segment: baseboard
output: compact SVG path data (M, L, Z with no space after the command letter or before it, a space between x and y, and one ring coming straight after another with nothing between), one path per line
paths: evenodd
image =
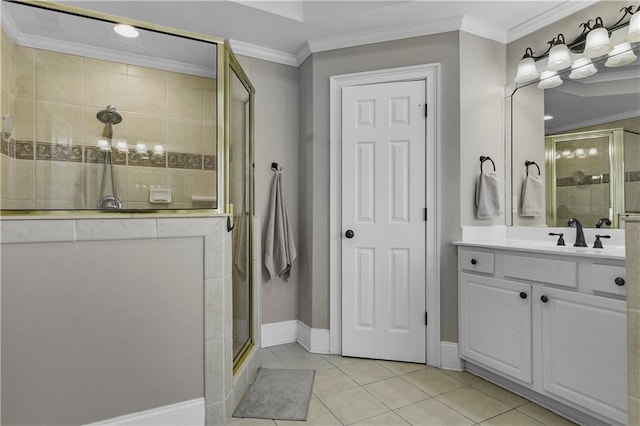
M89 424L88 426L115 425L136 425L140 426L161 425L205 425L205 407L204 398L191 400L147 410Z
M298 320L289 320L291 321L286 321L264 324L261 325L261 346L264 348L284 344L298 342Z
M330 353L330 335L328 329L315 329L308 326L303 322L298 320L298 343L311 353L328 354Z
M303 322L299 320L290 320L281 322L265 324L261 326L262 347L265 348L278 345L297 342L309 352L326 354L330 353L330 337L329 330L325 329L312 329Z
M463 360L459 358L458 353L458 343L454 342L450 342L440 341L440 361L441 363L440 368L448 370L459 371L464 371L464 364Z

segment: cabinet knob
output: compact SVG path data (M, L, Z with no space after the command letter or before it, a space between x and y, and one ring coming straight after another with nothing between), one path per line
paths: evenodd
M542 295L540 299L543 303L547 303L549 299L548 298L546 295Z
M354 231L350 229L345 232L345 234L346 238L350 239L354 237L355 235Z
M624 286L625 284L625 279L621 277L616 277L614 281L617 286Z
M476 259L471 259L471 263L472 265L476 265L478 263Z
M527 298L527 293L525 292L520 292L520 298L525 299Z

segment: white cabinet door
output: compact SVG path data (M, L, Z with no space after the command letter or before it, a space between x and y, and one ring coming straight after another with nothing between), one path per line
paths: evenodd
M627 396L626 301L618 300L542 287L536 287L534 291L534 309L540 310L541 329L543 389L548 392L622 423L626 424Z
M460 351L462 358L477 362L498 372L531 385L532 380L531 349L532 338L531 319L531 285L462 273L460 277Z

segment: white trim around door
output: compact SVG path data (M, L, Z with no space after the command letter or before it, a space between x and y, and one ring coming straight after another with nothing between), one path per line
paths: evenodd
M341 318L341 267L341 234L342 230L341 217L341 171L342 167L341 150L342 111L341 92L344 87L400 81L424 80L426 84L426 97L428 108L426 128L426 191L426 205L428 213L426 247L426 309L428 313L428 325L426 329L427 355L427 365L440 367L440 239L440 215L438 202L440 183L440 123L439 119L440 105L440 64L421 65L332 76L330 80L330 352L336 354L341 354L342 323Z

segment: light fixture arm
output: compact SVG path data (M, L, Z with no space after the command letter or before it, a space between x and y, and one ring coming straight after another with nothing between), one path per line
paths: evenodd
M565 38L563 34L559 34L546 44L550 45L543 53L536 55L530 47L527 47L523 59L529 57L537 61L542 59L548 57L550 51L553 46L561 42L566 44L570 51L579 55L584 52L585 43L587 35L591 30L602 27L607 29L609 34L621 28L628 26L630 21L630 16L636 13L640 12L640 6L633 12L634 5L620 8L620 12L624 12L621 18L615 23L608 27L605 27L601 17L597 17L595 20L591 19L579 25L582 30L581 34L577 36L574 40L569 43L565 43ZM595 24L592 26L592 21Z

